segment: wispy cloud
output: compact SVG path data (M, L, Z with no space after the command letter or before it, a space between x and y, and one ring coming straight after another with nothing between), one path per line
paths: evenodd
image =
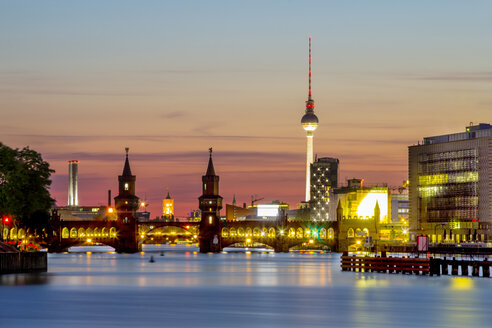
M410 74L402 75L402 78L406 79L434 81L453 81L476 82L492 82L492 72L453 72L455 73L439 74Z

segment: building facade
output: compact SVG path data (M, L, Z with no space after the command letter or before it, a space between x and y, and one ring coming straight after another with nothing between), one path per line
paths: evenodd
M335 158L325 157L319 158L311 165L311 185L310 189L311 195L311 219L315 221L326 221L330 220L329 211L331 190L338 187L338 174L339 160ZM332 220L336 220L336 218L332 218Z
M482 124L468 126L465 132L424 138L423 144L409 147L409 202L410 228L417 234L428 235L431 242L449 242L453 243L485 241L491 239L490 230L492 223L492 126L488 124Z

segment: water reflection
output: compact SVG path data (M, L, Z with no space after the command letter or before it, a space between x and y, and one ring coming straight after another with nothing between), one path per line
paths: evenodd
M448 326L485 327L492 318L488 309L492 306L490 280L482 278L448 277L428 277L411 275L341 272L339 255L327 253L257 253L233 252L217 254L198 254L197 249L176 247L171 250L164 248L146 248L142 254L116 254L112 252L99 252L93 249L78 253L49 254L49 272L42 274L0 276L0 315L2 327L26 327L24 319L36 322L38 327L89 326L125 327L129 326L158 327L170 325L174 327L326 327L382 327ZM153 255L155 263L148 262ZM79 313L91 313L85 317Z

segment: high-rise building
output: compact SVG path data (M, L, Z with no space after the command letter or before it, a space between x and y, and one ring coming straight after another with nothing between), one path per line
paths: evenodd
M166 198L163 199L162 215L164 219L174 219L174 199L171 198L169 193L168 191Z
M301 120L302 127L306 131L307 135L306 167L306 180L305 201L308 202L310 201L310 167L313 162L313 132L317 129L318 125L318 119L314 112L314 100L312 99L311 84L311 37L309 37L309 69L308 76L309 82L308 95L308 99L306 102L306 106L305 113Z
M78 165L79 161L75 160L72 160L68 162L69 166L69 173L68 178L69 176L68 197L68 206L78 206Z
M329 215L330 193L332 188L338 187L338 173L339 159L327 157L323 157L318 159L313 163L312 163L310 168L311 178L310 184L311 202L311 218L316 221L325 221L330 220ZM332 219L336 221L336 218Z
M431 237L431 242L463 242L491 240L492 216L492 125L483 123L468 126L465 132L436 136L424 138L423 144L409 146L409 200L410 228L417 234L427 235Z

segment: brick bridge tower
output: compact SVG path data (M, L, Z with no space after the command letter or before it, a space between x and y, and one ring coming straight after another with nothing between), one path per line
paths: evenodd
M199 207L201 211L201 216L199 242L200 252L204 253L209 252L220 252L222 248L221 243L221 231L220 210L222 207L222 198L219 194L219 177L215 173L212 158L212 148L209 149L210 155L206 175L202 176L202 194L199 198Z
M122 175L118 176L119 186L119 190L118 195L114 198L118 224L119 228L118 241L115 246L117 252L133 253L139 250L137 239L137 222L136 211L138 207L139 198L135 194L135 186L136 176L132 175L129 162L128 155L129 148L125 148L126 152L126 158Z

